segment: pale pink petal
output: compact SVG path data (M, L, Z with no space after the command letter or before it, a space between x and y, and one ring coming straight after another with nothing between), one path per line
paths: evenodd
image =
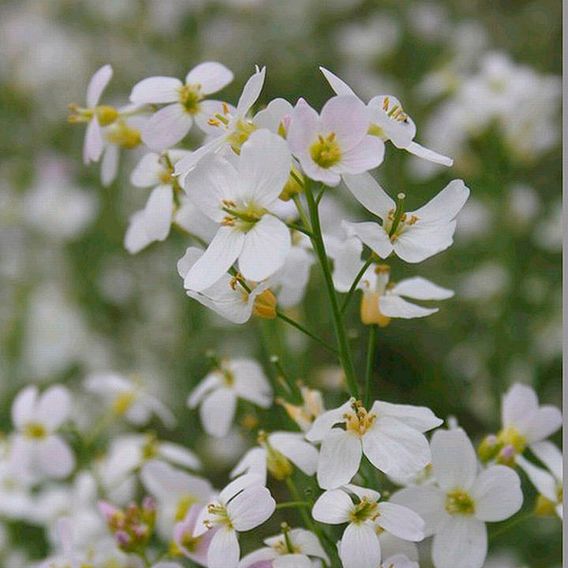
M177 103L173 103L161 109L155 113L145 125L142 130L142 140L149 148L155 151L161 151L171 147L178 143L186 136L190 129L193 122L192 116L186 112L183 106Z
M379 166L382 162L384 158L385 148L383 141L377 137L371 136L365 136L358 144L342 154L340 165L342 172L354 175L366 172Z
M365 137L370 125L370 114L368 109L357 96L349 95L334 96L323 106L321 113L321 133L325 135L331 133L335 133L338 142L341 148L342 153L346 153L358 145Z
M319 68L334 91L338 95L351 95L356 96L354 92L346 83L333 73L325 68L321 66Z

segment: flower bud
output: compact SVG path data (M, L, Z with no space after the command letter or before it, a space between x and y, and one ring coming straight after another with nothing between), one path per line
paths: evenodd
M478 455L481 461L485 463L495 459L500 450L502 446L495 435L487 435L478 446Z
M280 199L284 201L289 201L294 195L299 194L303 192L303 185L299 182L303 182L304 180L302 173L294 166L292 166L290 174L286 183L279 196Z
M273 292L268 289L258 295L255 299L253 309L253 315L254 315L263 319L275 319L277 316L276 310L277 300Z

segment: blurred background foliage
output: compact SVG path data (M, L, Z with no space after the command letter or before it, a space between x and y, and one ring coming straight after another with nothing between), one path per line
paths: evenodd
M140 152L125 156L119 179L108 189L100 185L97 167L84 168L81 163L82 130L66 124L66 104L83 101L88 78L102 63L112 63L115 73L106 100L125 103L133 83L152 74L182 76L199 61L218 60L230 67L237 78L222 94L233 103L256 63L269 68L261 105L280 95L294 103L300 95L318 107L332 94L317 67L323 64L345 79L364 99L387 92L399 98L418 126L417 141L456 158L451 170L430 168L391 146L377 176L387 192L406 192L410 210L423 204L455 177L463 177L473 194L459 221L455 247L415 267L392 260L393 279L419 274L457 292L436 315L425 320L396 320L379 334L373 391L391 401L428 405L440 416L453 415L477 439L498 426L500 394L515 380L533 384L543 401L561 403L561 253L560 140L561 4L554 0L367 1L363 0L4 0L0 5L0 325L0 431L9 429L9 406L15 392L26 382L64 382L74 389L91 370L110 369L138 373L174 407L180 419L179 440L199 449L207 463L225 463L219 482L248 440L241 432L211 447L184 405L187 392L208 371L207 349L223 355L248 354L260 358L275 377L269 356L278 353L290 375L328 390L330 403L339 400L337 363L324 351L278 321L254 321L243 327L230 325L185 297L174 265L189 243L178 233L133 258L121 245L129 216L144 203L147 193L130 185L127 178ZM516 566L523 562L536 568L559 565L560 529L556 520L538 520L500 538L497 546L515 546L512 553L494 566ZM333 337L320 275L315 267L304 304L292 314L332 341ZM333 233L340 218L364 218L364 213L341 188L323 198L324 224ZM347 319L358 367L364 369L366 334L353 301ZM264 423L284 418L267 413L257 416ZM242 408L242 419L247 419L258 410Z

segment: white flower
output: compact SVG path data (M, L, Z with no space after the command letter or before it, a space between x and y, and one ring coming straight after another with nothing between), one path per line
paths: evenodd
M522 453L527 445L533 450L533 445L544 440L556 432L562 426L562 414L557 407L550 405L539 406L537 395L531 387L517 383L511 387L504 397L502 403L502 422L503 428L497 436L498 441L507 446L511 446L516 453Z
M382 161L384 153L384 145L378 138L367 134L370 123L370 113L363 103L353 95L332 97L323 107L320 115L303 99L299 100L292 113L287 138L291 151L299 161L304 172L311 178L333 186L339 184L342 174L358 174L377 167Z
M549 513L551 508L562 520L563 516L563 461L562 452L550 442L544 441L536 443L531 446L531 450L540 461L546 466L546 470L536 466L521 456L517 457L516 462L524 471L527 475L532 483L539 493L539 498L537 502L537 513L544 514Z
M495 465L478 473L478 464L474 448L463 429L434 432L431 445L433 475L438 485L426 485L406 488L393 495L392 501L409 507L416 511L426 522L426 536L434 535L432 554L435 568L482 568L487 552L487 533L485 523L506 520L520 509L523 499L518 474L507 466Z
M73 453L64 439L56 433L59 428L69 417L71 410L71 397L66 388L58 385L49 388L40 396L37 387L33 386L27 387L20 392L14 401L12 407L12 419L17 431L12 440L10 449L9 460L15 472L31 472L55 478L65 478L71 473L75 466L75 459Z
M187 402L190 408L200 407L200 413L201 421L206 432L212 436L223 437L228 433L236 411L237 400L241 398L266 409L272 404L272 391L267 379L260 365L253 360L241 358L221 361L219 367L206 376L190 395Z
M325 411L322 394L319 390L312 389L304 385L300 385L300 392L302 399L302 404L296 405L278 398L277 402L283 406L289 416L300 428L304 432L308 431L311 427L315 419Z
M423 433L442 424L429 408L375 401L369 412L358 402L352 399L338 408L325 412L316 419L305 437L311 442L322 442L317 474L318 484L325 489L332 489L349 483L358 470L363 453L375 467L388 475L403 476L417 472L430 462L430 449ZM345 429L333 426L343 424Z
M203 512L203 506L199 505L192 505L184 518L175 525L174 532L174 542L184 556L203 566L207 566L207 555L209 546L212 539L216 532L215 528L199 536L195 536L195 532L200 518Z
M348 523L344 531L339 548L339 552L344 568L377 568L381 561L381 546L378 533L384 531L402 539L412 541L421 541L424 537L424 521L412 510L404 506L388 502L379 502L380 494L372 490L351 485L347 485L340 488L324 492L314 504L312 515L315 520L329 524L341 524Z
M436 196L425 205L414 211L404 212L404 194L400 194L397 202L391 199L373 178L368 173L357 176L343 176L347 186L362 205L381 220L381 224L374 222L354 223L343 221L343 225L349 236L356 236L382 258L386 258L393 252L404 261L411 263L420 262L448 248L453 242L453 237L456 227L455 218L465 203L469 195L469 190L460 179L452 181Z
M209 154L232 148L238 151L241 146L257 128L254 122L247 116L250 110L260 95L265 79L266 69L257 67L255 72L245 84L235 110L225 104L222 112L210 118L209 124L212 128L208 130L211 135L211 139L190 155L176 164L175 172L182 175L193 169L201 159Z
M194 299L233 323L242 324L246 322L254 315L261 315L263 300L269 301L273 298L269 290L270 282L265 282L255 286L252 282L246 282L237 277L225 273L213 284L207 288L198 292L186 288L186 293L190 298ZM203 256L204 251L196 247L189 247L184 255L177 263L178 273L184 280L192 266Z
M131 423L137 425L146 424L154 414L158 416L166 426L172 428L175 424L175 419L170 409L157 398L148 392L147 388L142 382L140 376L134 376L132 379L120 374L110 372L106 373L95 373L86 378L84 384L86 390L102 397L110 407L111 411L118 416L123 416Z
M291 529L287 527L283 530L283 534L265 539L264 542L267 546L259 549L245 556L239 564L239 568L316 568L321 566L320 559L329 566L329 560L316 535L309 531L301 528Z
M199 292L214 284L238 258L240 271L247 280L260 281L274 274L284 263L291 245L290 231L282 221L270 213L270 209L278 202L278 197L289 176L291 159L285 140L263 129L252 134L243 146L236 167L224 159L212 156L202 160L188 175L185 183L189 197L202 212L219 225L219 229L202 257L195 263L187 274L184 283L186 288Z
M270 518L274 511L276 504L268 489L262 485L259 478L251 474L239 477L227 485L216 498L211 501L204 510L201 519L203 525L196 528L195 535L204 534L207 530L218 529L210 543L207 556L208 568L237 568L240 557L240 547L238 539L238 533L252 530Z
M142 80L133 87L129 100L136 104L167 104L154 114L142 130L142 140L152 150L160 151L175 145L187 135L194 120L200 128L207 130L207 122L212 115L223 112L223 105L220 101L204 100L204 97L222 89L233 80L233 73L222 64L215 62L205 62L198 65L187 73L184 84L179 79L171 77L150 77Z
M142 468L140 478L146 490L155 497L158 503L158 527L161 535L165 538L170 538L175 524L183 520L192 506L196 504L206 504L213 493L213 489L209 481L173 467L165 462L154 460L145 464Z
M259 443L261 447L256 447L249 450L234 468L231 473L231 478L242 474L253 473L259 476L266 485L267 470L277 479L282 480L291 476L295 466L310 477L316 473L318 458L318 453L317 449L304 440L303 434L294 432L275 432L268 434L261 432L259 436Z
M394 96L376 96L371 99L367 106L371 112L371 119L372 123L371 132L382 140L390 140L398 149L404 149L417 156L436 163L448 166L453 165L453 160L426 148L413 141L416 131L416 127L413 121L404 111L400 102ZM320 67L320 69L337 95L346 96L356 96L352 89L342 80L327 69Z
M135 254L154 241L164 241L169 234L174 217L175 207L174 192L182 190L178 181L173 175L175 163L190 152L179 150L173 150L162 155L154 153L149 153L143 156L131 174L130 181L134 186L142 188L153 187L152 191L143 209L132 216L125 237L125 247L130 253Z

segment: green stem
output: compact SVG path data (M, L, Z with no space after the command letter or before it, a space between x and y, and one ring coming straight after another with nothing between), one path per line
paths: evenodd
M304 209L299 195L295 194L292 198L297 209L301 220L305 228L311 233L312 233L311 223ZM313 238L313 235L310 237Z
M278 318L287 323L293 327L297 329L313 340L318 343L330 352L337 355L338 351L334 347L330 346L327 342L304 327L301 324L285 315L281 312L277 310L276 314Z
M368 408L370 403L371 392L370 385L373 372L376 348L377 325L373 324L369 329L367 353L366 366L365 379L364 402L365 407Z
M348 342L347 336L334 286L330 267L325 249L317 205L314 199L310 181L306 178L305 190L311 221L313 235L312 242L322 269L323 274L332 314L334 328L338 344L339 357L345 376L348 390L351 396L358 398L358 387L354 367Z
M341 313L343 314L347 308L359 283L361 280L367 269L373 262L373 256L371 255L364 264L357 275L350 288L341 306Z

